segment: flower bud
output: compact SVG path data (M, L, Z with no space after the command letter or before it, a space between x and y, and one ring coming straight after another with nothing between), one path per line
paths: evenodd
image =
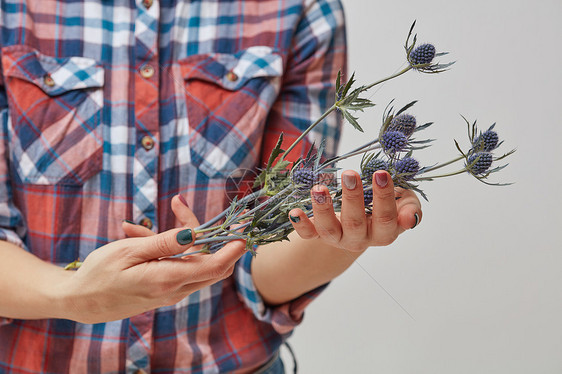
M394 153L399 152L405 149L407 145L408 141L406 135L399 131L386 131L383 135L380 141L381 144L387 153Z
M293 172L292 178L293 182L299 186L299 189L308 190L312 188L314 184L315 178L315 173L310 169L298 169Z
M368 183L371 183L373 174L377 171L379 170L383 170L388 171L388 165L386 161L379 159L372 158L367 164L365 164L361 172L361 176L364 181Z
M422 44L414 49L409 56L411 64L414 65L428 64L432 62L436 52L435 47L431 44Z
M416 125L416 118L409 114L404 113L397 116L392 119L388 128L388 131L399 131L403 133L408 137L412 135L415 129Z
M406 157L396 162L395 167L396 174L403 180L409 180L413 179L418 172L420 168L419 163L416 159L410 157Z
M364 205L367 206L372 203L373 197L373 191L372 189L368 189L364 191Z
M499 140L498 134L494 131L488 130L476 138L473 142L473 149L477 151L482 151L489 152L493 150L497 147Z
M467 164L468 169L472 174L476 175L485 173L490 167L493 161L493 157L491 153L485 152L477 152L468 157L468 162L468 166Z

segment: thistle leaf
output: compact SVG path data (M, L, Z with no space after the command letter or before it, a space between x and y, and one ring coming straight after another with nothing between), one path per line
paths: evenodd
M416 132L419 131L423 130L427 128L433 124L433 122L429 122L427 123L426 123L422 125L416 127L414 131Z
M456 147L461 154L465 159L469 159L468 158L464 152L463 152L458 143L454 138L454 142L456 146Z
M285 152L281 147L283 140L283 133L281 133L278 140L276 145L272 151L269 158L266 169L266 171L270 169L273 163L277 157L281 154Z
M407 110L417 103L417 100L416 100L409 103L400 109L394 116L395 117L399 115Z
M276 163L271 170L273 173L274 174L277 172L285 171L290 164L292 162L285 160L282 161L277 163Z
M255 179L254 181L253 188L256 188L261 186L264 185L264 184L266 180L267 172L266 170L262 170Z
M344 97L345 98L348 92L352 86L355 82L355 77L354 79L355 73L353 73L349 80L346 83L344 88L342 92L342 97Z
M358 117L355 117L352 115L346 110L342 110L342 113L344 117L353 127L361 132L365 132L364 131L361 127L357 121Z

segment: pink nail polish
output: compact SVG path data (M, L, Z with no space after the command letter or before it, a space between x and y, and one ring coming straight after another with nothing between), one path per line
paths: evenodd
M387 186L388 182L388 176L387 172L381 171L375 173L375 181L377 185L381 188L385 188Z
M314 200L317 204L322 204L326 203L326 197L322 191L314 191L313 189L312 194L312 196Z
M187 202L184 197L180 194L178 194L178 197L181 203L182 202L186 207L190 207L189 206Z
M355 175L349 174L343 174L343 183L347 189L351 190L355 189L357 182Z

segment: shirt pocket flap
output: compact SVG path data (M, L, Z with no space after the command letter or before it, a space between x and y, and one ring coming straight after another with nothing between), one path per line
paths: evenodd
M104 69L97 61L89 58L81 57L77 57L57 58L45 55L30 47L21 45L7 47L2 49L2 62L4 73L7 77L19 78L29 82L37 86L49 96L56 96L74 90L89 88L101 88L104 84Z
M54 184L81 185L101 170L103 157L103 137L101 124L103 101L104 67L93 59L77 56L62 58L48 56L27 45L16 45L2 48L2 64L9 108L8 133L10 137L10 155L20 183L48 185Z
M191 80L201 80L214 83L229 91L236 91L243 87L251 79L261 77L280 77L283 73L283 60L281 55L274 52L273 48L265 46L254 46L234 54L215 53L198 55L191 56L182 61L181 66L183 78L188 81Z
M210 178L225 178L242 169L254 169L258 160L260 146L268 108L272 105L277 95L283 73L283 57L271 47L265 46L253 46L234 54L216 53L193 55L179 61L180 72L185 84L186 102L190 131L190 147L191 161L199 170Z

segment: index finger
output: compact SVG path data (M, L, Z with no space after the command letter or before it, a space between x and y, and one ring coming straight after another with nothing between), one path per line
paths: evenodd
M166 258L159 261L171 261L175 264L169 270L170 277L183 277L186 284L219 278L223 278L224 274L228 272L231 267L246 253L245 248L245 242L240 240L235 240L228 243L216 253L212 254L180 259Z

